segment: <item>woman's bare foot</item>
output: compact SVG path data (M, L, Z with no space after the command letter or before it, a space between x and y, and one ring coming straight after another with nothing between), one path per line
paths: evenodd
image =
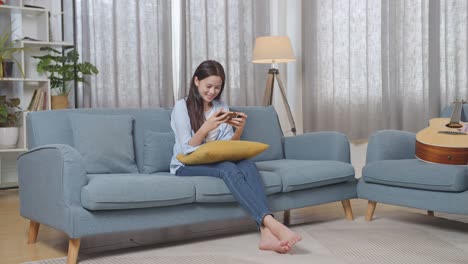
M291 249L291 246L289 246L289 241L281 241L274 235L271 232L267 227L261 227L261 238L259 244L259 249L264 250L268 250L283 254L287 252Z
M270 215L266 215L263 220L263 224L271 231L271 233L279 239L279 241L287 241L289 246L291 247L303 238L298 234L294 232L290 229L278 221Z

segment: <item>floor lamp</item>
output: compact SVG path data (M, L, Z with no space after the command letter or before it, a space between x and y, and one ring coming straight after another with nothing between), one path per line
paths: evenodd
M291 45L289 38L286 36L265 36L256 38L252 63L267 63L271 64L271 68L268 70L268 74L263 103L265 105L272 105L274 85L275 78L278 82L278 83L282 98L291 128L292 133L296 136L296 127L289 103L288 103L285 90L282 82L280 78L279 71L277 67L277 63L283 63L295 61L295 57Z

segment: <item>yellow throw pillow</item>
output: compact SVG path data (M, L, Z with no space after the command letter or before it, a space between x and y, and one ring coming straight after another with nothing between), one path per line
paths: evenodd
M179 154L176 158L181 162L188 165L206 164L224 161L237 161L251 158L259 154L268 148L269 145L262 143L250 141L234 140L216 140L204 144L193 152L187 155Z

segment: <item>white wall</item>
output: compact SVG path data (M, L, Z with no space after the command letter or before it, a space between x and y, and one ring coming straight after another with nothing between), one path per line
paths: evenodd
M362 169L365 164L367 145L367 141L352 141L350 145L351 155L351 162L355 170L355 174L356 178L360 178L362 175Z

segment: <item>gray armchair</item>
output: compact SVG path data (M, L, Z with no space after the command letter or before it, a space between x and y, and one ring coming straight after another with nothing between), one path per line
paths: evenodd
M367 151L366 164L362 172L362 177L359 181L357 187L358 197L369 201L366 216L367 222L372 220L377 203L382 203L427 210L429 215L434 215L434 211L457 214L468 214L468 165L449 165L428 163L415 158L415 133L393 130L383 130L377 132L370 137ZM463 105L461 120L468 122L468 105ZM449 117L452 110L449 106L442 113L442 117Z

